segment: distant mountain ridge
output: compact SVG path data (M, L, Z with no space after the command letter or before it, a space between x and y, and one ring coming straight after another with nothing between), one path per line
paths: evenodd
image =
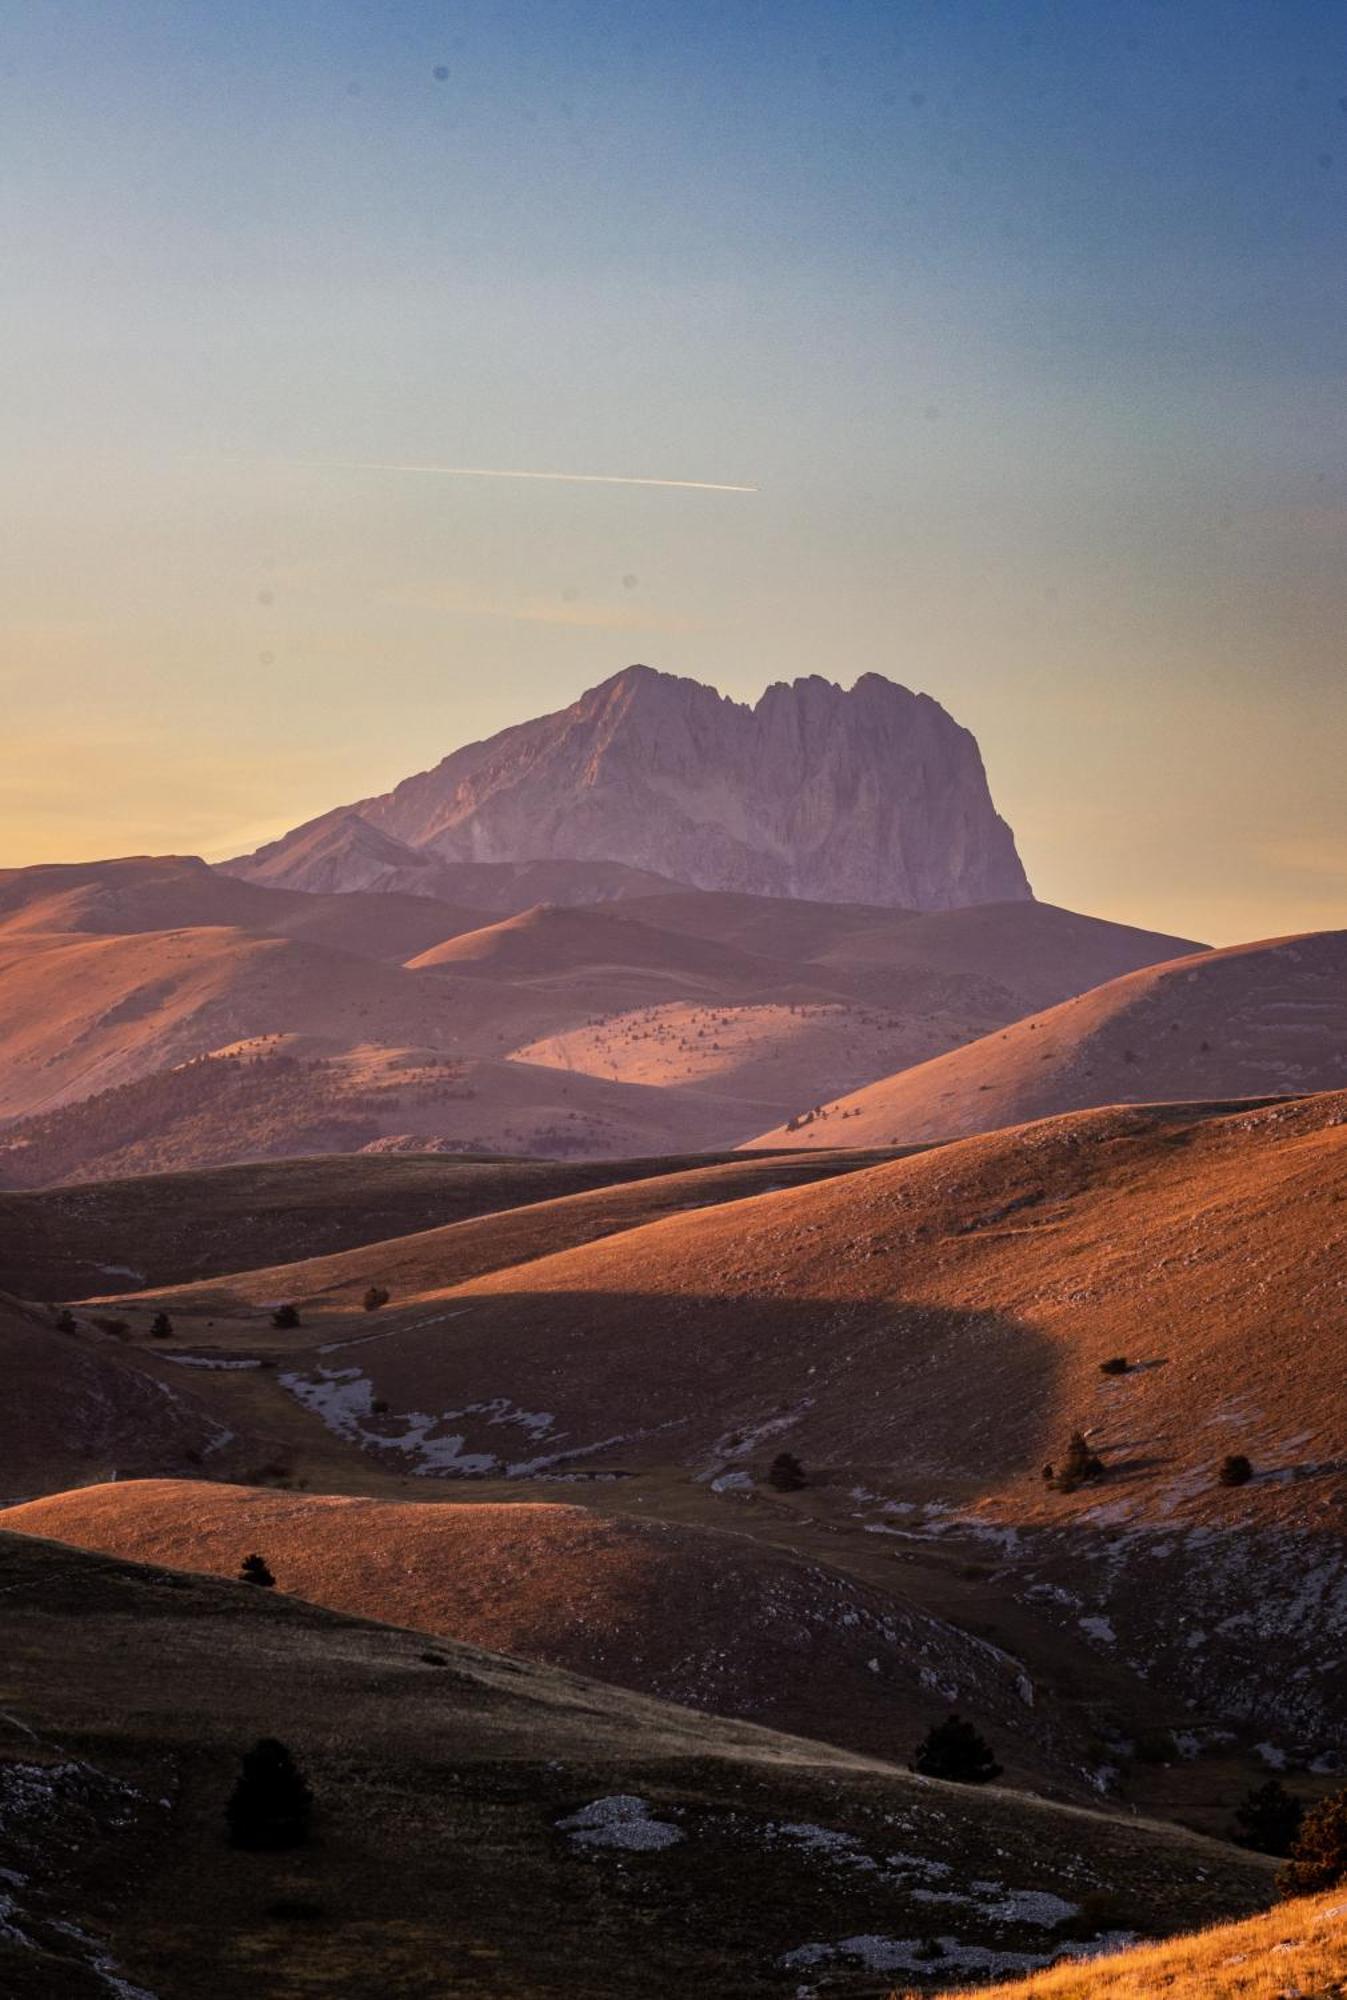
M769 686L754 706L734 702L695 680L632 665L563 709L466 746L386 793L321 816L251 854L221 865L226 873L274 886L334 890L381 887L453 895L453 864L568 864L579 872L573 898L559 875L556 900L592 901L653 890L652 875L699 888L933 910L1032 898L1011 830L994 809L976 740L934 700L867 672L848 690L817 676Z

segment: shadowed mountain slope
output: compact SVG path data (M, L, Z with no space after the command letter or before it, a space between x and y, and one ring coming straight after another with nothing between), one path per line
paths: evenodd
M726 1999L795 1993L803 1966L831 1960L836 1939L944 1935L944 1976L1024 1969L1052 1958L1085 1896L1106 1888L1160 1931L1252 1909L1268 1894L1262 1861L1169 1827L1052 1804L993 1787L974 1795L878 1762L385 1625L369 1624L249 1586L133 1565L23 1536L1 1536L0 1569L9 1650L0 1737L8 1779L34 1806L0 1820L0 1862L12 1887L0 1949L0 1982L26 2000L88 1993L90 1969L173 2000L256 2000L260 1988L330 2000L375 1991L426 2000L452 1986L484 1994L638 2000L657 1961L665 1981ZM297 1755L317 1799L317 1840L280 1858L228 1848L221 1818L243 1751L263 1736L280 1737ZM842 1952L828 1980L839 1995L873 1993L875 1974Z
M339 1611L420 1628L496 1651L586 1674L671 1700L900 1759L956 1703L995 1737L1017 1778L1040 1782L1044 1754L1062 1772L1085 1761L1081 1744L1053 1743L1053 1726L1035 1715L1032 1687L1020 1666L996 1648L918 1611L902 1598L731 1534L547 1504L420 1504L287 1493L178 1479L87 1487L0 1511L0 1530L43 1536L125 1558L236 1578L244 1554L261 1549L280 1589Z

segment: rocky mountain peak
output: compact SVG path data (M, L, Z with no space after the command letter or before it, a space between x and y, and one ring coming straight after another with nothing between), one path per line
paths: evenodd
M1031 893L1009 828L994 810L976 740L934 700L869 671L848 689L819 675L771 684L754 704L738 702L695 680L634 663L588 691L570 706L449 754L438 766L352 808L364 825L409 850L444 861L617 860L701 887L931 909L1028 898ZM266 880L284 881L287 852L312 857L316 827L342 821L335 812L270 845L265 856ZM371 856L362 834L362 886L368 885ZM261 856L229 865L245 875Z

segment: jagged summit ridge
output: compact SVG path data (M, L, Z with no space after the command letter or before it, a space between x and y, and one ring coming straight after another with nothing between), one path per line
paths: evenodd
M696 681L636 664L587 692L570 706L458 750L388 793L324 816L228 868L278 883L322 847L325 888L338 887L349 851L350 886L375 886L371 834L401 846L403 869L421 856L446 862L617 861L701 888L935 909L1029 898L1031 892L1009 828L994 809L977 743L934 699L867 672L848 690L818 675L769 686L754 705L739 703Z

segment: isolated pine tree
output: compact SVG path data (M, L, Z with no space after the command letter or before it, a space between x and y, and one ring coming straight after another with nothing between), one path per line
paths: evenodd
M162 1339L171 1337L173 1330L171 1319L167 1312L160 1310L154 1317L150 1326L150 1337Z
M264 1558L260 1554L252 1553L243 1558L238 1578L260 1587L274 1587L275 1578Z
M1313 1894L1336 1887L1347 1879L1347 1787L1328 1796L1306 1811L1288 1861L1278 1873L1277 1886L1282 1895L1292 1897Z
M375 1311L387 1304L390 1296L388 1289L382 1286L371 1284L363 1296L363 1309L367 1312Z
M774 1458L768 1472L768 1482L776 1491L789 1492L801 1490L808 1485L808 1477L800 1460L792 1453L783 1451Z
M1001 1774L1002 1769L987 1742L974 1727L955 1713L931 1729L916 1750L912 1767L918 1774L960 1783L980 1784L989 1782Z
M1285 1857L1290 1855L1297 1839L1304 1815L1304 1806L1277 1778L1249 1790L1236 1810L1231 1836L1238 1844L1272 1855Z
M283 1303L272 1312L272 1325L282 1330L291 1330L299 1327L301 1323L298 1309L291 1303Z
M313 1806L311 1792L289 1749L275 1738L263 1738L242 1756L240 1774L225 1810L230 1842L232 1846L252 1850L279 1850L304 1845L310 1836Z
M68 1308L62 1308L56 1313L54 1321L55 1329L65 1333L74 1333L77 1329L77 1323L73 1314Z
M1066 1453L1055 1482L1059 1491L1072 1492L1082 1483L1101 1477L1105 1470L1102 1460L1091 1449L1083 1433L1076 1431L1070 1437Z
M1253 1476L1253 1467L1248 1457L1243 1454L1230 1454L1223 1459L1218 1471L1218 1478L1220 1485L1228 1487L1237 1487L1249 1482Z

